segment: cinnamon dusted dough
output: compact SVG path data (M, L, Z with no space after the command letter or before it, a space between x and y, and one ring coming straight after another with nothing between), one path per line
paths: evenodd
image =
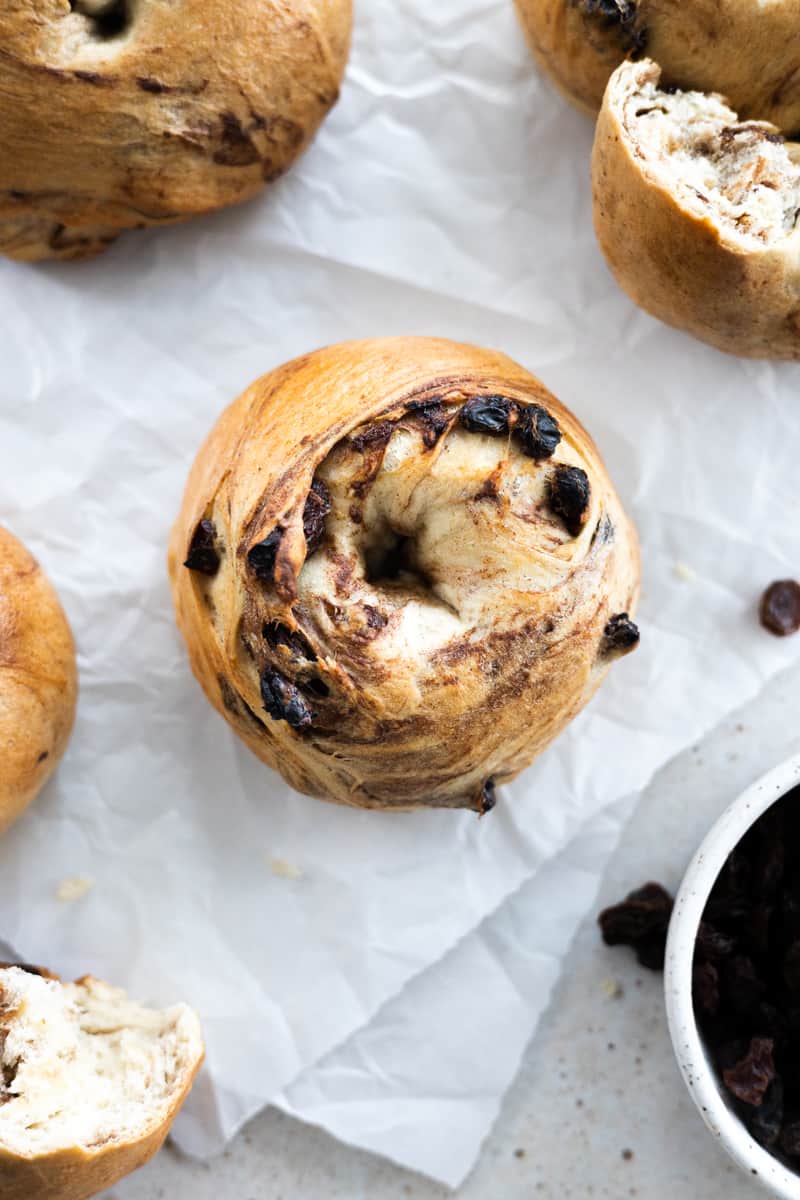
M197 456L171 540L169 564L178 619L194 670L209 699L253 750L300 791L348 805L394 809L421 806L491 808L496 785L514 777L558 734L598 687L613 660L639 641L630 616L638 590L637 540L588 433L538 380L502 354L436 339L401 338L343 344L297 359L257 381L222 416Z
M77 675L74 644L67 621L56 594L35 560L14 536L0 526L0 746L0 834L35 797L55 769L67 745L74 719L77 693Z
M787 143L772 125L754 121L740 122L721 96L662 90L658 65L647 61L623 64L611 79L599 118L593 156L594 219L600 245L617 280L635 301L657 317L737 356L800 359L800 169L795 163L797 147Z
M122 991L88 976L70 984L36 968L0 964L0 1194L4 1200L89 1200L149 1160L161 1146L191 1086L204 1054L198 1017L184 1004L160 1012L132 1003Z
M352 0L239 0L235 3L211 3L206 0L16 0L0 5L0 252L18 259L82 258L103 250L122 230L178 221L248 199L287 168L303 150L336 99L348 54Z
M590 112L598 112L610 74L626 59L647 55L662 67L665 83L687 89L723 93L742 117L771 121L787 134L800 133L800 0L559 0L514 0L538 61L571 100Z

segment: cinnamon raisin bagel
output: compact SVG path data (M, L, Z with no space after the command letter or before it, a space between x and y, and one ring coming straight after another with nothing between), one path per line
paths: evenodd
M0 834L21 814L51 776L66 748L74 720L77 692L77 673L74 644L68 622L53 588L25 546L0 526L0 747Z
M742 356L800 360L800 170L797 145L787 144L772 124L739 120L721 96L662 87L660 67L648 60L620 66L609 83L597 127L592 164L595 227L600 245L618 282L636 302L655 316L727 352Z
M638 589L637 540L592 441L576 419L529 373L502 354L432 338L398 338L341 344L297 359L259 380L225 411L196 458L171 540L169 563L178 620L193 668L209 699L251 749L298 790L339 803L370 808L463 807L485 812L493 804L495 786L514 777L556 736L594 693L614 659L637 644L638 632L630 619Z
M82 258L99 252L123 230L178 221L248 199L287 168L303 150L338 95L349 46L352 0L241 0L227 5L201 0L16 0L0 7L0 250L17 259Z
M149 1160L160 1148L190 1088L204 1055L198 1017L184 1003L162 1011L141 1007L120 990L88 976L69 984L40 968L0 963L0 1195L5 1200L89 1200Z
M646 54L661 66L666 84L687 89L722 92L743 117L769 120L787 134L800 133L800 0L648 0L515 0L536 58L565 94L579 106L593 113L599 109L610 74L626 59Z

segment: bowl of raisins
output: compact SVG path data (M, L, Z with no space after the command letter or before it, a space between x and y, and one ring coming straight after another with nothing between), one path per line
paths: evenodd
M672 1041L683 1078L708 1127L743 1170L779 1198L800 1200L800 759L799 755L766 774L732 803L709 833L687 871L672 910L664 960L666 1005Z

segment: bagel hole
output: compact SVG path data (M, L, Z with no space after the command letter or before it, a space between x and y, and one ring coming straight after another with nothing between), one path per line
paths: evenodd
M375 588L402 593L407 592L409 596L440 608L445 608L457 616L457 611L449 601L440 595L435 582L420 566L417 557L417 546L414 538L389 531L381 540L364 548L365 579Z
M100 40L108 40L118 37L126 32L132 23L132 12L133 0L69 0L71 10L86 17L91 21L94 35Z

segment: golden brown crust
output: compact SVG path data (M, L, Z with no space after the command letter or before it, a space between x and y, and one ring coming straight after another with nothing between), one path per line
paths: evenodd
M769 120L789 135L800 132L800 0L704 0L567 0L515 0L530 42L539 62L569 98L589 112L598 111L609 76L627 58L644 52L663 68L665 83L687 89L722 92L742 117Z
M287 168L303 150L337 97L349 47L352 0L248 0L233 4L211 4L204 0L98 0L101 18L95 21L90 0L18 0L0 12L0 252L20 259L83 258L101 251L122 230L178 221L250 198ZM101 13L128 12L129 24L109 37L102 34L116 28Z
M510 780L542 750L592 695L614 656L602 639L610 618L633 607L639 579L636 539L591 440L572 415L530 374L499 353L435 339L400 338L341 344L291 362L259 380L225 411L196 458L171 540L169 563L178 620L194 670L208 697L255 753L303 792L360 807L486 807L485 782ZM539 405L558 421L563 439L553 456L536 463L485 437L465 443L460 412L470 398L500 396L519 406ZM585 468L592 488L585 526L569 535L544 498L559 465ZM395 579L368 564L376 532L386 520L412 556L418 574ZM267 716L261 681L266 671L291 680L299 725ZM309 554L308 498L313 481L324 483L332 512L322 544ZM203 520L213 523L218 561L214 575L183 565L192 548L201 567L197 529ZM278 546L266 580L255 575L249 551L277 532ZM540 572L541 587L525 577Z
M633 300L655 316L727 352L757 358L800 359L800 276L796 264L796 235L792 235L774 244L756 245L720 227L711 210L704 213L690 206L675 187L668 187L636 137L636 128L628 116L636 111L636 91L647 82L659 83L660 73L655 64L648 61L621 66L610 82L597 125L592 164L595 227L600 246L616 279Z
M9 1152L0 1143L0 1180L3 1200L75 1200L88 1200L116 1184L123 1178L150 1161L161 1148L192 1086L203 1060L201 1051L181 1090L175 1097L165 1118L140 1138L125 1142L111 1142L93 1147L69 1147L56 1152L27 1157ZM60 978L45 969L21 967L56 981ZM84 977L76 983L84 983L91 977ZM1 968L20 964L0 964Z
M66 747L73 724L77 693L77 675L74 644L67 620L53 588L32 556L8 531L0 528L0 746L0 833L29 805L54 771Z

